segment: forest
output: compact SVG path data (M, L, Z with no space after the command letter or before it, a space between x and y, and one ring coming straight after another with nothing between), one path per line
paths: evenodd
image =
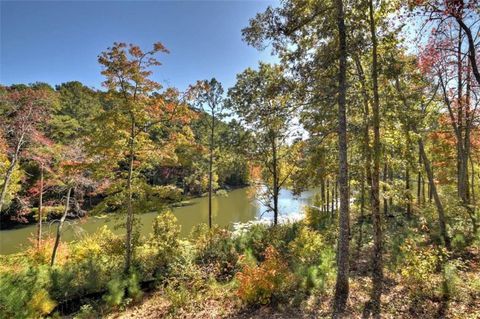
M279 63L260 62L237 74L234 86L226 87L214 77L199 80L182 90L156 82L154 75L162 73L164 57L174 54L160 41L146 47L119 41L105 45L104 51L90 57L101 66L102 88L93 88L77 80L53 85L45 82L0 85L0 318L480 318L480 6L477 0L283 0L254 15L238 34L248 46L271 53ZM254 217L221 217L240 215L240 205L219 206L219 202L241 191L263 209ZM284 207L286 193L294 199L309 194L307 202L287 214ZM96 221L95 229L67 237L68 230ZM179 221L179 208L188 207L187 224ZM22 230L22 245L13 246L14 231ZM205 201L205 218L200 218L199 206L192 203Z

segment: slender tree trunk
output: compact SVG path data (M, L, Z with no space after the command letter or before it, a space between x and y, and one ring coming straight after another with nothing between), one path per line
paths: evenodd
M132 258L133 252L133 224L134 220L133 211L133 193L132 188L133 172L133 168L135 153L134 149L135 145L135 122L132 117L131 123L131 127L129 147L130 151L129 158L129 166L127 180L127 190L128 194L127 203L127 209L126 232L126 240L125 247L126 245L125 264L125 272L126 274L130 272Z
M388 166L386 160L384 164L383 175L383 186L382 190L383 194L383 212L385 217L387 217L389 208L387 194L387 188L386 184L388 183Z
M212 226L212 191L213 169L213 162L214 140L214 134L215 116L213 112L212 113L212 122L210 136L210 147L209 168L209 187L208 194L209 198L208 207L208 217L209 227L211 230Z
M9 184L16 164L17 158L18 157L14 156L11 161L6 173L2 187L1 195L0 196L0 213L3 209L3 208Z
M420 208L422 205L422 197L421 199L422 191L422 183L423 185L421 170L422 161L421 158L420 152L419 150L418 158L419 168L418 166L417 185L417 204Z
M326 209L327 213L331 213L330 206L330 185L329 180L327 177L326 184Z
M407 217L411 217L411 205L410 186L410 173L409 164L407 161L405 172L405 188L407 195L406 214Z
M365 212L364 214L365 206L365 174L365 170L362 170L361 179L361 186L360 201L361 199L360 205L360 209L359 228L359 232L357 244L357 256L359 255L361 250L363 238L363 228L364 218Z
M425 178L422 177L422 202L424 206L426 203L426 198L425 183Z
M378 82L377 40L376 31L376 27L374 17L374 11L373 0L369 0L369 19L370 31L372 39L372 71L373 93L374 97L373 104L373 128L374 134L373 149L373 165L371 193L373 225L373 238L374 244L372 258L372 281L373 285L371 293L371 304L373 316L379 318L381 309L381 296L383 288L383 244L382 221L382 215L380 211L379 180L380 170L381 144L380 139L380 108Z
M273 180L273 203L274 221L274 225L278 225L278 207L279 185L279 179L278 164L276 139L273 135L272 140L272 148Z
M438 194L434 180L433 171L432 171L430 162L426 154L423 143L423 140L420 138L418 142L426 173L428 178L431 191L437 210L439 216L440 232L443 242L446 247L449 251L451 247L450 243L450 239L448 235L446 227L445 214L443 206Z
M344 317L349 291L349 285L348 281L349 275L349 239L350 223L349 208L348 165L347 129L346 108L346 93L347 89L346 80L347 58L346 29L344 19L344 9L342 0L336 0L337 27L339 35L339 47L338 100L338 137L339 159L339 172L338 176L340 195L339 228L339 234L337 246L337 274L333 307L333 318L340 318Z
M10 161L10 164L7 170L2 187L2 189L0 195L0 213L1 213L4 207L6 195L14 169L24 141L24 134L22 134L19 139L15 148L15 150Z
M470 155L471 173L471 195L472 203L475 207L476 203L476 199L475 186L475 169L473 159L471 155Z
M393 169L390 165L389 172L389 183L390 187L393 187L394 181L394 174ZM388 200L389 204L389 207L390 211L392 210L393 206L393 196L389 196Z
M336 177L335 184L335 211L337 214L338 210L338 204L339 206L338 199L338 180Z
M51 260L51 266L53 266L55 262L56 255L60 240L62 230L63 226L65 220L69 209L70 197L72 189L73 188L69 187L67 193L66 202L64 212L60 220L57 228L57 232L53 250Z
M43 207L43 198L44 170L44 166L42 162L41 166L40 175L40 190L39 199L38 216L37 237L37 249L39 250L41 247L42 235Z
M438 194L434 180L434 176L431 164L426 154L422 137L420 136L418 139L418 144L420 157L424 165L424 168L428 179L431 192L434 199L437 210L440 228L440 235L442 239L443 243L449 251L451 247L450 240L447 230L446 225L445 213L443 205ZM409 111L409 105L406 98L403 93L401 89L399 81L397 77L396 82L396 88L399 94L404 105L406 111ZM415 126L410 123L407 124L407 131L412 131L419 136L418 131Z
M335 207L336 191L336 179L333 179L332 182L332 186L331 184L332 189L331 206L331 216L333 217L335 211Z
M461 17L456 17L456 20L465 33L467 37L468 43L468 54L474 76L479 85L480 85L480 71L478 70L478 66L476 60L476 50L474 38L471 30L464 22Z
M321 201L321 211L322 213L325 212L325 181L323 177L322 177L320 185Z

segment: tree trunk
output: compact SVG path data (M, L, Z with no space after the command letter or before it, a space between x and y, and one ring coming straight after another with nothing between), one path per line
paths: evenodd
M377 40L376 31L376 27L374 17L374 13L373 0L369 0L369 19L370 31L372 39L372 76L374 101L373 106L373 128L374 134L373 149L373 165L371 193L373 225L373 238L374 244L372 258L372 278L371 305L373 316L379 318L381 307L381 296L383 288L383 245L382 222L382 215L380 212L379 183L380 167L381 145L380 138L380 108L378 84Z
M339 159L339 175L338 175L340 195L339 228L339 234L337 246L337 274L333 307L333 318L340 318L344 316L349 290L348 277L349 279L349 232L350 228L349 205L348 170L347 126L346 111L346 93L347 89L346 80L347 58L346 29L344 19L344 9L342 0L335 0L337 25L339 36L339 47L338 100L338 137Z
M362 170L361 179L360 207L360 217L358 222L359 224L359 232L357 244L357 256L359 255L361 250L363 238L363 230L365 203L365 170Z
M279 176L278 167L277 148L275 135L273 135L272 140L272 153L273 175L273 203L274 221L274 225L278 225L278 207L279 185Z
M423 185L421 170L422 161L421 158L420 152L419 150L418 158L419 168L418 166L417 185L417 204L420 208L421 207L423 203L422 200L421 195L422 197L422 183Z
M210 144L209 165L209 181L208 200L209 198L208 205L208 219L209 227L211 230L212 226L212 190L213 168L213 161L214 139L214 130L215 120L214 113L212 113L212 121L210 139Z
M0 197L0 213L3 209L3 208L8 188L16 163L17 158L14 156L11 161L4 178L4 182L2 186L2 189Z
M42 234L42 229L43 213L42 215L43 207L43 194L44 174L44 166L42 162L41 166L40 175L40 190L39 199L38 216L37 237L37 249L39 250L41 246Z
M405 188L407 196L406 212L406 216L409 217L411 217L411 205L410 186L410 176L409 163L406 164L405 177Z
M323 177L322 177L320 185L321 201L321 212L324 213L325 211L325 181Z
M440 232L444 245L449 251L451 247L450 243L450 239L448 235L446 227L445 214L443 206L438 194L434 180L433 171L432 171L430 162L428 158L424 149L423 140L420 138L418 142L421 154L425 169L429 182L431 192L437 208L438 215L439 215Z
M64 213L61 218L58 225L56 237L52 254L51 261L51 266L53 266L55 262L56 255L58 247L60 241L61 233L65 219L66 219L69 207L70 197L72 188L70 187L67 192L66 203Z
M134 220L133 211L133 194L132 188L133 170L133 166L135 154L134 150L135 144L135 122L132 117L129 148L130 152L129 157L129 167L127 181L127 190L128 194L127 201L127 209L126 232L126 240L125 245L126 249L125 256L125 272L127 275L130 271L133 252L133 224Z
M5 200L8 188L17 160L20 153L21 148L23 144L25 134L22 134L19 139L15 148L15 152L14 152L5 176L4 181L0 195L0 214L4 208Z
M431 164L426 154L424 146L422 137L420 135L418 141L419 153L420 157L423 163L426 174L429 181L430 190L434 199L437 210L439 221L440 229L440 233L443 243L448 251L451 248L450 239L448 235L446 225L445 212L442 203L438 194L434 180L433 170L432 169ZM408 112L410 108L408 103L401 89L399 81L397 77L396 82L396 88L399 94L404 105L406 111ZM415 134L419 135L415 125L408 123L406 126L407 131L412 130Z
M476 62L476 51L474 39L471 30L464 22L461 17L456 17L456 20L465 33L467 37L468 43L468 54L472 69L475 78L479 85L480 85L480 71L478 70L478 66Z
M386 195L387 191L387 187L386 185L388 182L388 166L386 160L384 164L383 175L383 186L382 190L383 204L383 212L385 217L387 217L388 213L389 206L388 203L388 199Z
M326 184L326 209L327 213L331 213L330 206L330 185L329 180L327 177Z

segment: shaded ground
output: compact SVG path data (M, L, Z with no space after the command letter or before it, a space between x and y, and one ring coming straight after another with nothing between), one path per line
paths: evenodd
M145 295L140 304L131 307L122 312L112 313L107 317L111 319L128 318L143 318L147 319L160 318L224 318L239 319L256 318L265 319L276 318L280 319L301 318L330 318L330 312L331 292L321 296L312 296L295 306L289 303L279 304L275 306L248 307L242 306L235 294L235 288L216 288L204 294L208 298L202 298L202 293L195 297L189 298L175 305L160 291ZM422 318L426 319L443 318L464 318L471 319L480 318L480 289L472 289L472 283L480 282L480 249L469 251L470 256L465 268L459 274L459 279L456 283L455 290L448 299L437 292L427 295L417 294L415 289L401 284L399 274L386 272L384 292L382 299L382 318ZM351 291L348 303L348 318L362 318L365 304L369 301L368 293L371 283L368 273L368 262L364 259L360 259L352 266ZM369 256L363 252L360 256Z

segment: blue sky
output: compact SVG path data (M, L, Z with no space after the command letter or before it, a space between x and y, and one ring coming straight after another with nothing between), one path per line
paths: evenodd
M78 80L91 87L100 88L102 79L100 66L97 62L97 55L111 45L114 41L134 43L149 49L154 42L160 41L170 50L170 54L158 57L163 65L155 69L153 78L166 86L173 86L182 90L197 80L215 77L224 84L226 88L234 84L236 74L248 67L256 67L258 61L275 61L268 50L260 52L244 43L241 38L241 30L255 14L276 3L267 1L85 1L1 1L1 28L0 83L6 85L17 83L47 82L53 85L72 80Z

